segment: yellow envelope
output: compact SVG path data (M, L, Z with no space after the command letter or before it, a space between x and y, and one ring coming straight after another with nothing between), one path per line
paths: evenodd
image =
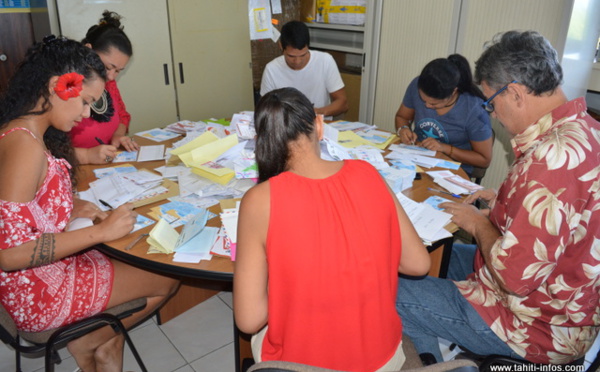
M361 137L352 131L343 131L339 132L338 139L338 143L345 147L350 148L354 148L363 145L374 145L373 143Z
M214 182L224 185L226 184L234 177L235 173L232 169L224 167L216 168L210 166L203 165L195 167L192 167L192 172L200 176L208 179Z
M197 148L191 151L192 158L192 162L187 166L199 167L205 163L209 161L215 160L222 154L229 149L234 146L238 143L238 138L236 134L234 134L218 140L204 145Z
M192 160L191 151L197 148L207 144L218 140L219 139L214 133L207 131L193 140L186 144L172 150L171 153L171 157L168 163L170 164L174 164L181 160L187 165L188 162Z

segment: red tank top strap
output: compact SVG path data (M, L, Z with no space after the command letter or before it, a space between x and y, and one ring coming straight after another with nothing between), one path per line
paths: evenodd
M27 132L31 135L36 139L38 138L28 129L23 127L15 127L2 134L0 134L0 139L4 138L7 135L17 130L22 130Z

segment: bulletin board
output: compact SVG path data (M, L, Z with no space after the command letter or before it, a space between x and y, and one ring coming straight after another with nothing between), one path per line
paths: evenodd
M259 40L251 40L253 86L256 93L260 92L260 86L263 72L265 67L268 62L282 54L277 43L270 39L263 39ZM281 0L282 14L273 14L272 18L276 20L275 26L280 32L282 26L286 23L293 20L301 20L301 14L300 5L298 0Z

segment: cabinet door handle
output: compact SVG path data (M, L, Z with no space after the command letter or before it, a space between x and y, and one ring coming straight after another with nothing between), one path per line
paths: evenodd
M168 66L167 64L163 64L164 76L165 81L165 85L169 85L169 77Z
M184 84L184 78L183 65L180 61L179 66L180 83L183 84Z

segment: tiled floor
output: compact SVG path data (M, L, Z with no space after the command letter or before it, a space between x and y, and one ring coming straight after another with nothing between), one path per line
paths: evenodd
M154 317L131 331L130 335L146 366L150 372L223 372L234 371L235 367L233 337L233 330L232 297L230 292L222 292L191 309L161 326L157 325ZM0 371L15 371L14 352L5 345L0 345ZM71 372L77 369L75 362L66 349L60 351L63 362L56 367L56 372ZM24 372L38 372L43 371L43 358L30 359L22 357L22 368ZM140 371L138 366L126 345L124 371Z
M150 372L226 372L235 370L233 334L232 296L230 292L220 292L219 294L200 304L161 326L157 325L154 317L129 333ZM0 371L15 371L14 352L5 345L0 345ZM64 361L56 367L56 372L71 372L76 370L76 364L65 349L59 352ZM43 358L34 359L22 358L22 368L24 372L43 372ZM139 367L126 346L124 371L139 371ZM586 358L588 364L592 360L600 346L600 337ZM446 343L441 340L440 345L444 351L445 359L454 357L457 352L448 352Z

